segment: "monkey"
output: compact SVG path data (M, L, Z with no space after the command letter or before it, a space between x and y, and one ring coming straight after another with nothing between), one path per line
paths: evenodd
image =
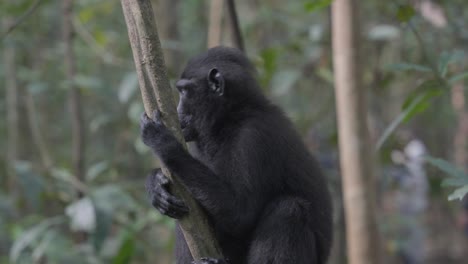
M223 253L225 259L204 258L197 261L193 260L180 229L176 226L176 261L180 264L196 263L201 264L229 263L234 264L321 264L326 262L332 242L332 215L331 200L327 183L315 158L310 154L290 121L283 112L264 95L256 78L254 67L243 53L237 49L219 46L212 48L190 60L175 85L180 95L177 110L184 139L193 146L188 152L162 123L160 111L155 111L151 119L143 112L140 122L142 140L171 172L178 178L206 213ZM146 185L152 205L163 214L178 220L190 211L184 203L170 192L170 180L158 169L149 174Z

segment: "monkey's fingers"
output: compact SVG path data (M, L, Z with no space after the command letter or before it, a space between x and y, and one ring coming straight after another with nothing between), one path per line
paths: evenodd
M140 116L140 129L143 130L145 126L151 122L152 121L147 115L144 111Z
M162 116L161 112L157 109L153 111L153 120L157 125L161 125L163 124L162 121L161 116Z
M172 195L168 192L162 190L155 195L152 202L154 207L156 208L163 214L173 218L178 219L185 215L189 212L189 209L182 200L179 199Z

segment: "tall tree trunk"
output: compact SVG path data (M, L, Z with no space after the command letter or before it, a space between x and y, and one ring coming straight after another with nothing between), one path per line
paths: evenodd
M121 0L122 6L139 81L143 101L146 113L150 116L157 108L161 113L162 121L180 142L185 146L185 142L182 135L176 109L175 101L173 95L166 72L164 60L162 53L157 29L150 0ZM162 172L172 180L171 190L185 202L190 209L190 213L178 221L181 228L189 249L194 259L198 260L202 257L207 257L222 258L222 253L213 231L208 222L204 212L186 189L178 178L173 176L167 168L162 167Z
M337 114L338 124L341 172L343 179L343 191L346 221L348 258L350 264L379 264L379 251L378 234L375 216L375 192L376 188L373 172L373 162L372 158L374 151L370 141L367 120L367 104L363 88L359 62L360 62L358 41L359 35L359 30L356 1L352 0L335 0L332 5L332 30Z
M178 44L176 45L179 38L180 33L178 28L179 16L179 8L180 0L157 0L157 8L155 8L156 17L156 21L159 26L160 32L160 37L163 43L164 48L164 56L167 68L169 73L173 75L177 74L180 72L182 64L180 63L180 59L181 51Z
M224 0L211 0L210 5L209 27L208 30L208 48L214 47L219 45L221 44L222 36L223 13L224 7Z
M458 126L455 132L454 141L454 154L455 164L466 172L468 169L467 165L468 161L468 156L467 152L468 142L468 113L466 109L466 106L464 90L464 85L463 80L453 85L452 90L452 104L458 120Z
M14 166L18 156L18 131L19 133L18 124L18 89L16 67L16 50L13 43L4 42L4 72L6 93L7 133L7 146L6 153L7 173L6 184L7 192L14 193L16 189L15 187L16 179L16 171ZM9 28L13 20L6 18L2 21L5 29Z
M72 20L73 20L72 14L73 10L73 0L64 0L62 8L63 20L63 40L65 48L64 59L65 64L66 78L69 85L69 101L71 125L72 137L72 155L73 173L78 180L83 181L84 177L84 155L85 149L83 121L81 106L81 90L76 86L74 81L76 73L76 68L75 55L73 49L73 41L74 33ZM80 191L79 196L83 195Z

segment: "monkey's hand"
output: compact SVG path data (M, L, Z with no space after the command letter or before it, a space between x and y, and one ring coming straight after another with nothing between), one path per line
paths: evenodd
M141 116L140 121L140 125L141 135L143 143L151 148L156 155L164 161L164 157L170 156L170 151L181 146L177 139L173 136L169 130L163 123L161 119L161 114L157 109L153 113L153 119L150 119L144 112Z
M192 264L229 264L230 262L226 260L221 259L205 258L201 258L200 260L196 261L192 261Z
M179 219L188 213L189 209L188 208L183 201L177 198L169 192L168 188L170 184L169 180L163 173L160 169L154 169L147 178L146 185L146 189L152 204L160 213L176 219Z

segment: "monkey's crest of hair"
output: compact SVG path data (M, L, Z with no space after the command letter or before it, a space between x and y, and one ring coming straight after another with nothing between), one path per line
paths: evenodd
M182 78L188 78L199 75L199 72L207 72L211 69L216 67L228 81L238 80L236 81L251 81L248 83L256 83L256 76L257 74L255 68L243 52L235 48L220 46L211 48L205 52L191 59L188 63L186 69L182 74ZM240 85L245 86L236 82L236 86ZM253 85L247 85L251 87Z

